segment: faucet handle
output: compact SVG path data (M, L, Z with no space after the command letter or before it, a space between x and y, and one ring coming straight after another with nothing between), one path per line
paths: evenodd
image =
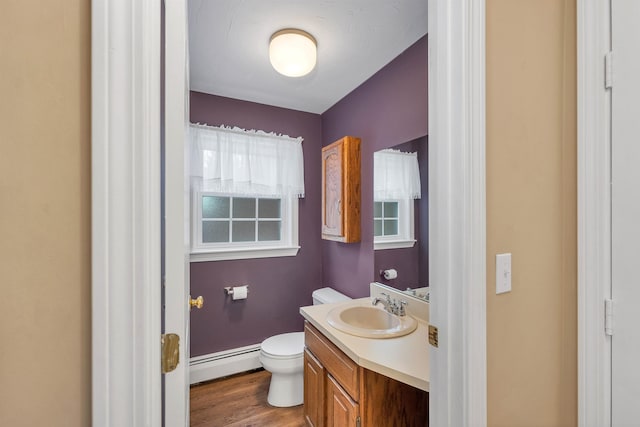
M399 302L399 306L398 315L400 316L404 316L406 315L406 311L405 308L408 304L409 303L405 300L400 300Z

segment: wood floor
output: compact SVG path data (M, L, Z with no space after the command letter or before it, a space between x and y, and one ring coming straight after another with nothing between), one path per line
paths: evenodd
M305 426L302 405L289 408L278 408L270 406L267 402L267 395L271 373L263 370L259 370L192 386L190 390L190 427L300 427Z

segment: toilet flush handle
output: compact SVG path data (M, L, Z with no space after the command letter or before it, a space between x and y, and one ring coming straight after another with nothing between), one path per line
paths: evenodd
M198 296L196 299L192 299L190 295L189 297L189 311L193 307L200 309L202 308L204 304L204 300L202 296Z

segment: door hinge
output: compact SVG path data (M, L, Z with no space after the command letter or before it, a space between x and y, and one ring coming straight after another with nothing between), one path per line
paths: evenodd
M437 348L438 346L438 329L436 326L430 325L428 327L428 335L429 343L433 346Z
M609 336L613 336L613 301L610 299L605 299L605 317L604 321L605 329L605 334Z
M361 427L361 417L359 416L357 416L356 421L356 427Z
M605 74L605 89L609 89L612 88L613 82L613 68L612 70L613 55L612 51L610 51L605 54L605 70L604 68Z
M170 334L162 334L161 339L161 363L162 373L165 374L175 370L179 363L179 343L180 339L178 335L172 333Z

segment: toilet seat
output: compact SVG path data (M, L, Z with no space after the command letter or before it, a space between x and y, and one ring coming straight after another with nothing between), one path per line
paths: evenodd
M261 352L267 356L276 359L294 359L302 356L304 351L304 332L296 332L292 333L286 333L270 337L263 341L261 345Z

